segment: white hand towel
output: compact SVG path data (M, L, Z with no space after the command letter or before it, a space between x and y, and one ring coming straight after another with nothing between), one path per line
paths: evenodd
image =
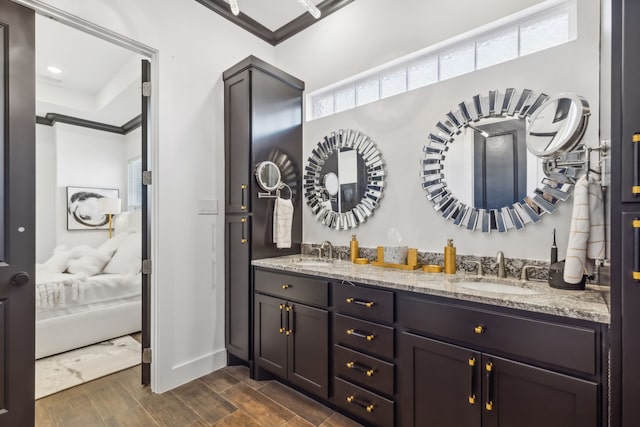
M605 252L605 231L603 197L600 185L593 176L587 178L584 174L575 185L574 194L574 203L564 273L564 281L573 284L580 283L584 274L593 274L596 259L603 259Z
M294 208L291 200L277 197L274 204L273 227L273 239L277 248L291 248L291 233Z

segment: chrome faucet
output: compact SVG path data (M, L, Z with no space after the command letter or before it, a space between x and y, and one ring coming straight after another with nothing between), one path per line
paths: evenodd
M532 270L538 269L542 270L544 268L542 266L530 265L526 265L522 268L521 275L521 280L526 281L530 280L529 278L528 271L532 269L534 269Z
M502 251L498 251L496 259L496 263L498 267L497 277L502 278L506 278L506 273L504 261L504 255Z
M478 265L477 266L477 275L479 276L483 276L484 274L484 273L481 261L478 261L472 260L467 262Z
M328 259L332 260L332 255L333 247L330 241L326 240L322 242L320 246L320 255L321 255L323 248L324 250L325 245L328 245Z

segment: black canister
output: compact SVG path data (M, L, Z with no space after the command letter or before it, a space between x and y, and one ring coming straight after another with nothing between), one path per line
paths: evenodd
M581 282L574 284L565 282L563 277L564 273L565 262L564 260L551 264L549 270L549 277L548 282L551 287L559 289L570 290L585 290L586 275L583 275Z

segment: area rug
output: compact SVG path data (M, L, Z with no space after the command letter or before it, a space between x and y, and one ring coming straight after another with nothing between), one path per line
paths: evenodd
M141 359L141 344L130 336L122 337L45 358L36 361L36 389L35 398L38 399L95 379L139 364Z

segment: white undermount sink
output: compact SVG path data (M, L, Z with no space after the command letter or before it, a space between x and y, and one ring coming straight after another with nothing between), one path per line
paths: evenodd
M292 264L299 266L318 267L327 267L331 265L333 261L329 260L321 259L305 258L296 259L292 260Z
M475 290L486 292L506 294L521 295L535 295L540 293L531 289L519 287L512 285L496 283L478 282L457 282L456 286L466 289Z

